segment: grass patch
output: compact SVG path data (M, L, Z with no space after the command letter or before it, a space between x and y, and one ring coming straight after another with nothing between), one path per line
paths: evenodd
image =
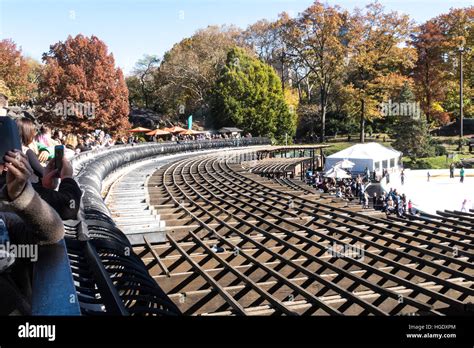
M403 158L402 161L405 168L416 169L446 169L450 166L451 160L446 161L446 156L437 156L435 157L421 158L413 161L409 158Z
M416 169L448 169L452 162L458 162L463 159L468 158L474 158L474 154L457 154L455 158L446 160L446 156L439 156L423 158L418 159L415 161L413 161L409 158L403 158L402 161L405 168Z
M324 154L327 156L331 155L335 153L345 149L355 144L351 142L339 142L335 143L329 143L327 144L332 146L324 149Z

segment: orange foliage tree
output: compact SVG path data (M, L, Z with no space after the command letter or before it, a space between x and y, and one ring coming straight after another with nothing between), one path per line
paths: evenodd
M50 46L49 52L42 54L45 67L40 83L41 102L45 111L42 116L43 121L67 131L83 132L100 128L113 134L118 134L130 127L128 120L129 111L128 96L128 90L121 69L116 67L113 55L108 53L108 49L104 42L94 36L88 37L78 35L73 39L70 35L65 42L59 42Z
M288 49L298 57L308 69L308 73L314 76L315 85L319 89L320 109L319 116L321 124L321 134L319 139L322 143L325 138L327 108L331 97L331 93L336 81L342 77L345 71L344 59L349 54L351 49L349 33L349 13L336 6L331 6L317 1L295 18L290 18L286 13L280 14L281 34Z
M426 116L428 123L437 118L437 115L441 113L443 109L436 108L436 102L445 98L447 87L447 81L449 78L449 62L443 59L443 54L447 48L447 43L441 27L436 21L430 20L419 27L419 32L413 36L413 43L418 53L418 58L414 73L417 89L417 93L421 100L421 105Z
M0 79L1 83L4 87L1 91L9 97L11 103L21 103L26 102L30 99L31 95L35 88L34 83L30 82L28 78L29 72L30 71L27 60L22 55L21 51L12 40L8 39L0 40Z
M418 31L413 36L413 44L417 51L418 57L414 71L417 95L422 101L421 105L428 121L434 121L440 125L450 121L450 117L459 115L459 97L458 93L459 87L459 69L458 62L460 45L467 49L464 54L465 65L464 70L464 112L466 116L472 115L474 108L471 99L474 83L474 73L472 61L474 45L474 5L466 8L451 9L448 13L432 18L420 26Z
M360 141L365 142L365 120L381 116L378 107L381 102L385 101L398 92L405 83L412 83L408 77L416 59L416 51L405 45L413 28L413 24L407 15L402 15L396 12L386 12L384 8L379 2L369 3L364 9L356 9L351 22L351 37L354 49L352 54L348 61L348 69L346 90L352 97L352 106L360 111Z

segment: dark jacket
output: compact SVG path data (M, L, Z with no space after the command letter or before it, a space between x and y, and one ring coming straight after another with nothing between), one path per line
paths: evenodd
M8 196L4 190L2 193L2 198L0 201L0 218L5 222L10 239L11 244L21 245L22 244L52 244L56 243L64 237L64 227L60 217L35 191L29 182L19 197L12 201L8 201ZM30 314L31 308L30 304L32 291L31 280L32 263L26 259L17 259L11 269L7 270L5 274L0 274L0 315L7 315L15 311L22 314Z
M5 221L10 237L11 242L18 244L24 243L41 244L52 244L56 243L64 237L64 228L60 216L53 210L49 204L42 199L39 194L35 191L30 183L28 183L21 195L13 201L0 201L0 217Z
M74 179L68 178L62 180L60 185L58 191L45 188L40 184L34 184L34 189L39 193L40 197L50 205L60 216L62 220L75 220L80 207L80 200L82 195L82 191Z

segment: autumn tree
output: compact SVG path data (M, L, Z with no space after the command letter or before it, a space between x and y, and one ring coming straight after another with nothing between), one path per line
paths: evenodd
M409 74L414 65L417 53L411 47L407 47L406 43L413 28L413 24L407 15L401 15L396 12L384 12L383 6L379 3L372 3L366 6L364 10L356 9L351 19L350 34L353 46L353 52L349 58L346 91L352 95L352 101L359 110L360 124L360 141L365 142L365 122L367 118L379 117L378 107L381 103L399 92L404 85L409 82Z
M213 92L211 106L213 124L216 129L225 126L236 126L254 135L269 136L276 138L282 143L287 135L290 140L295 133L296 123L296 113L289 108L282 91L280 79L273 68L259 60L248 55L241 48L234 48L229 51L226 64L222 70ZM287 100L293 100L292 96L288 95Z
M11 98L11 93L9 89L6 85L4 81L0 79L0 94L2 94L6 96L7 98Z
M30 85L29 99L33 104L37 102L40 97L39 94L39 85L41 78L43 74L44 65L40 62L32 58L28 57L25 59L28 67L28 74L27 79Z
M247 46L255 52L262 61L270 65L274 65L277 60L281 50L281 41L279 37L277 23L264 19L256 22L256 23L249 25L247 29L241 33L238 39L240 43Z
M298 56L294 49L285 43L285 25L289 18L288 13L282 13L277 21L271 22L265 20L261 20L249 26L241 35L238 44L245 46L253 50L261 60L270 65L278 72L282 83L282 89L297 89L299 99L302 100L310 101L314 85L314 80L310 70L305 64L302 58Z
M453 8L447 13L432 19L441 29L446 41L444 45L444 54L446 59L455 62L458 60L458 49L461 45L465 48L474 48L474 6L464 8ZM466 76L472 85L474 77L471 73L473 70L472 64L466 64ZM472 52L466 52L466 61L469 61L474 53Z
M287 16L281 17L282 25L281 32L287 47L293 51L304 64L313 78L319 94L321 132L320 141L324 141L325 137L327 108L335 82L342 77L345 71L345 59L350 51L348 13L337 6L332 7L316 1L315 3L294 19Z
M8 39L0 40L0 79L5 87L3 89L9 98L11 103L24 103L31 99L32 95L36 88L35 81L30 80L30 67L28 63L29 60L25 58L12 40Z
M163 112L177 116L182 116L192 114L196 116L205 116L208 112L210 91L214 86L220 71L226 60L227 53L236 43L236 38L239 33L234 27L223 27L212 26L199 30L192 36L174 45L172 49L165 54L160 66L155 75L155 81L157 85L158 95Z
M440 124L444 124L452 117L459 115L459 47L463 46L466 50L463 57L465 62L464 71L464 112L466 116L474 116L474 107L472 100L474 81L474 75L473 64L469 64L472 59L473 52L468 49L474 49L474 6L465 8L451 9L448 13L432 18L420 26L417 32L412 35L412 42L417 51L418 57L414 71L414 76L417 94L421 100L422 108L429 121L433 120Z
M44 72L40 82L41 98L42 105L50 111L42 116L44 121L66 129L83 132L101 128L115 134L122 131L130 126L128 119L129 110L128 101L128 92L121 69L116 67L113 55L109 53L106 44L95 36L87 37L78 34L75 38L69 36L65 42L59 42L50 46L49 52L43 54L43 60L45 64Z
M467 117L474 117L474 106L472 98L474 94L474 68L472 62L474 54L474 6L470 6L472 7L452 9L447 13L439 16L434 19L441 28L446 40L446 49L443 54L445 59L450 63L449 78L447 85L447 91L446 98L440 101L443 109L454 117L458 118L460 113L459 94L459 82L460 78L459 59L459 48L463 46L464 50L463 56L464 64L463 70L464 74L464 97L463 101L464 107L464 115Z
M414 76L417 87L417 93L420 97L421 101L421 106L426 116L427 122L430 123L432 119L437 113L434 104L445 96L449 67L447 62L443 58L443 52L446 48L446 41L439 25L434 21L428 21L419 27L419 32L413 36L413 44L417 51L417 60L414 72Z
M147 108L151 108L152 99L155 97L154 94L156 86L153 77L159 66L160 60L156 55L144 55L144 57L137 62L130 77L126 78L127 86L129 90L129 97L131 102L137 106Z

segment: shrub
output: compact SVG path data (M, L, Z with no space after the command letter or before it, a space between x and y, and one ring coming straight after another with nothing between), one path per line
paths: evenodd
M436 157L437 156L444 156L448 153L447 150L444 145L438 144L434 144L434 149Z

